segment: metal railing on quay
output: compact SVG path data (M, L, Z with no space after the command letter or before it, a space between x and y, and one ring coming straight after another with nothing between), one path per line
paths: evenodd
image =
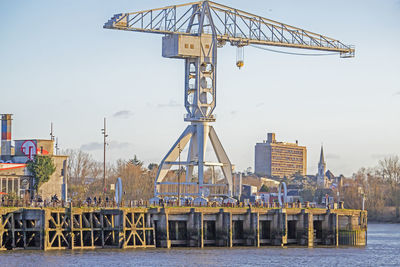
M171 207L208 207L231 208L246 208L250 207L259 208L309 208L344 209L343 201L338 204L331 203L328 205L318 205L314 203L305 202L303 203L300 202L286 203L281 207L278 203L267 203L263 202L249 203L240 202L234 203L222 203L209 201L205 203L199 203L189 202L179 203L176 201L161 201L158 203L150 203L149 201L141 200L130 200L122 201L119 206L114 200L108 201L92 201L74 200L70 202L62 201L53 201L21 200L0 200L0 207L41 208L109 208L149 208L162 207L166 208Z

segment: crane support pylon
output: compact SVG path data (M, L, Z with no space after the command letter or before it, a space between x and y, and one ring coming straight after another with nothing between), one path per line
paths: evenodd
M163 34L162 45L162 57L185 59L185 88L184 103L187 113L184 120L190 123L163 159L160 164L155 183L155 196L164 195L178 196L178 194L189 196L232 196L233 185L232 176L232 165L214 129L209 123L214 122L215 118L213 114L216 104L216 91L217 49L222 47L228 42L234 46L241 47L249 45L263 45L336 52L340 53L340 57L354 57L355 49L335 39L242 11L209 1L199 1L190 3L136 12L116 14L109 21L104 24L104 28L120 30ZM174 166L186 166L186 178L184 182L175 182L167 181L167 173ZM213 178L205 180L204 172L206 167L213 168L220 167L224 178L218 181ZM206 158L206 146L208 140L210 140L218 162L208 162ZM182 162L177 160L181 152L188 145L187 160Z

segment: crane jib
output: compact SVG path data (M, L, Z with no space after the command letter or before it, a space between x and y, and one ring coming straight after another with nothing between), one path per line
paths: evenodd
M303 29L272 20L209 1L196 2L173 6L129 13L122 13L114 15L104 26L104 28L113 29L162 34L199 35L206 34L213 34L220 44L228 42L232 45L239 46L245 46L251 44L321 51L338 52L343 57L354 57L355 53L354 46L344 44L338 40ZM202 25L193 23L204 10L210 19Z

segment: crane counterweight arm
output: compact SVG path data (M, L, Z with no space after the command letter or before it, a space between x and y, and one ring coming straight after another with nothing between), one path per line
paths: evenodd
M131 31L165 34L196 35L209 34L214 35L220 46L228 42L236 46L244 46L252 44L305 49L335 52L340 53L341 57L354 57L355 51L354 47L349 45L344 44L338 40L319 34L289 25L265 18L243 11L209 1L201 1L184 4L130 13L122 13L114 15L108 22L104 24L104 28ZM203 9L210 9L211 22L198 23Z

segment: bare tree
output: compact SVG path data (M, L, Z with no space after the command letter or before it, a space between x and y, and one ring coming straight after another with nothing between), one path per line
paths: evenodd
M399 157L397 156L390 156L392 157L387 157L380 161L379 162L379 170L378 172L381 176L383 180L387 181L390 186L391 195L391 199L396 208L396 217L399 218L400 214L400 195L399 197L400 190L399 192L400 185L399 187L400 181L400 164Z
M93 178L92 174L95 166L95 162L91 156L91 155L82 151L78 150L66 149L68 150L63 151L63 154L68 155L68 179L70 195L74 198L83 198L88 191L89 183L88 178Z
M125 198L131 200L136 200L141 199L145 200L150 199L153 195L154 183L154 179L158 168L154 166L153 170L149 170L143 166L142 162L135 156L134 160L130 160L126 161L122 160L118 160L115 165L113 172L114 179L121 177L125 194Z
M398 179L396 171L396 160L390 159L385 159L379 162L379 166L375 168L362 168L356 173L355 173L351 179L345 179L343 185L340 189L341 195L345 202L345 207L353 209L360 209L362 204L362 197L365 196L365 207L368 211L369 217L372 219L382 220L383 219L394 219L389 217L385 207L390 206L394 206L396 201L398 201L398 181L397 184L397 190L394 180Z

